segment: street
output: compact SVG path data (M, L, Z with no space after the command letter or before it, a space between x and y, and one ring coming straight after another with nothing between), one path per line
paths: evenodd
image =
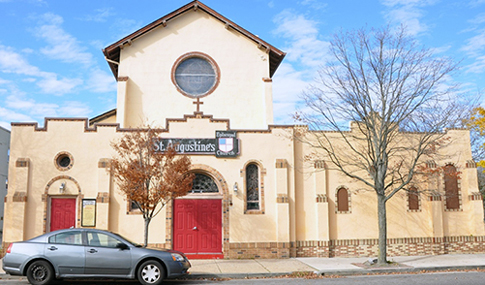
M239 284L248 285L252 284L271 285L298 284L306 284L310 285L315 284L330 284L334 285L345 284L375 284L398 285L420 284L435 285L449 285L464 284L468 285L483 284L485 277L485 272L479 272L472 271L468 272L442 272L434 273L412 274L379 275L363 276L353 276L333 278L307 279L278 278L256 279L212 280L195 280L173 281L167 281L162 284L171 285L190 285L207 284L230 285ZM69 281L59 281L54 284L73 285L108 285L113 284L134 285L139 283L132 281L100 281L96 280L86 281ZM1 284L17 285L24 285L29 284L24 277L23 280L11 280L5 279L0 281Z

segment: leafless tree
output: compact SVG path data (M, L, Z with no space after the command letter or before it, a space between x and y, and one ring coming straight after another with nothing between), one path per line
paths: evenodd
M168 202L177 197L186 195L191 188L194 174L189 173L191 162L189 158L185 155L178 155L173 148L169 148L164 152L160 152L154 145L157 140L159 140L161 131L144 125L141 129L126 133L119 140L112 142L112 146L117 155L112 159L111 170L119 189L129 202L133 202L140 210L144 219L144 242L145 248L148 244L148 229L151 221L164 207Z
M444 129L458 126L470 110L458 94L458 86L450 82L451 74L457 70L457 64L447 57L436 57L431 50L422 47L412 38L407 35L404 27L394 30L388 27L380 29L363 29L335 34L329 48L333 59L320 69L316 83L303 94L306 105L305 109L296 113L296 118L308 125L310 130L303 138L316 149L314 154L329 162L337 169L352 179L360 182L365 188L374 190L377 195L379 239L378 264L387 263L387 231L386 202L399 191L406 190L425 160L430 159L446 141ZM349 132L348 125L350 121L354 131Z

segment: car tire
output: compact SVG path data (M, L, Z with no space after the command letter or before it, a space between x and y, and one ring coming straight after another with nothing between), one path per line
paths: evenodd
M156 285L161 284L165 275L165 271L163 266L158 261L154 260L150 260L143 262L140 267L139 267L137 276L139 281L142 285Z
M27 273L27 278L29 282L30 283L34 285L42 285L49 284L53 281L54 277L54 271L52 267L49 262L42 260L37 260L32 263L28 266Z

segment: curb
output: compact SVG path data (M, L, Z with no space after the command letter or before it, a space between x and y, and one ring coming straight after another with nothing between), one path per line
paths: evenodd
M352 276L363 275L382 274L401 273L432 272L454 271L471 270L485 270L485 265L469 265L465 266L445 266L423 267L398 268L388 269L359 269L337 270L327 270L313 271L313 273L323 276ZM278 272L256 273L197 273L174 279L175 280L213 279L239 279L262 278L273 278L291 275L300 271L295 271L291 272ZM0 273L0 280L20 280L27 278L24 276L14 276L4 273ZM308 273L312 271L304 271ZM299 278L295 276L294 278Z
M324 276L340 276L363 275L379 274L402 273L413 273L427 271L437 272L448 271L472 270L481 269L485 269L485 265L468 265L466 266L444 266L422 267L399 268L387 269L370 269L348 270L325 270L315 271L316 274Z

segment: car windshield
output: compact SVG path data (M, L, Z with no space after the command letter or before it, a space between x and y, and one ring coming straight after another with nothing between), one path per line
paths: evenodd
M112 233L115 235L121 238L126 241L132 245L136 247L141 247L143 246L130 240L125 237L122 236L116 233Z

